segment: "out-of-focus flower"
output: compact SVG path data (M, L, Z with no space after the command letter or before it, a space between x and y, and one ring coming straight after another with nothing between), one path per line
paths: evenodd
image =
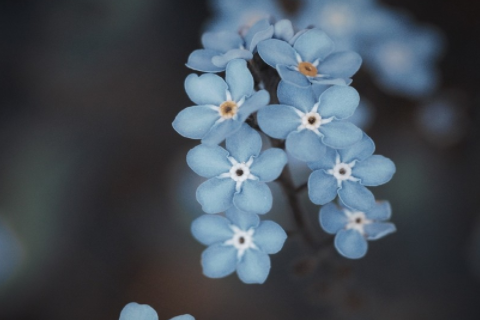
M12 232L5 224L0 218L0 286L11 276L15 269L19 265L21 258L21 250L20 245L14 234Z
M158 320L158 316L156 312L153 308L148 305L144 304L140 304L133 302L131 302L124 307L121 312L119 320ZM182 315L169 319L172 320L195 320L195 318L190 315Z
M276 223L272 221L261 221L256 214L243 212L235 208L226 211L226 217L214 215L204 215L193 221L191 230L195 238L205 245L210 246L202 253L202 262L203 272L207 277L220 278L227 276L236 271L240 279L245 283L264 283L270 271L270 259L268 255L276 253L280 251L287 237L285 231Z
M370 101L366 100L362 98L355 112L348 120L355 125L365 131L369 129L372 124L373 124L375 116L375 110Z

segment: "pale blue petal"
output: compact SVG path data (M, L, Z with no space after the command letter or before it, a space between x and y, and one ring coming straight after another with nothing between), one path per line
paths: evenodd
M133 302L129 303L122 309L119 320L158 320L158 316L156 312L153 308L148 305L144 304L140 304Z
M350 147L336 151L340 154L341 161L345 163L349 163L355 160L360 161L364 160L372 155L375 149L375 145L372 139L363 133L362 139Z
M368 249L368 244L364 237L357 231L353 229L347 230L340 230L335 237L334 244L338 252L342 255L347 258L354 259L358 259L364 257Z
M286 140L286 149L291 155L300 160L307 162L318 161L325 155L327 147L322 142L319 136L312 131L307 129L299 131L300 132L295 131L289 134Z
M229 62L235 59L240 59L249 60L253 58L253 56L251 52L247 50L243 49L232 49L223 54L217 55L213 57L212 58L212 62L215 66L225 68Z
M295 35L293 26L290 20L286 19L284 19L275 23L274 28L274 37L281 40L287 41L287 42L291 40L294 36Z
M269 93L265 90L260 90L252 95L251 97L247 99L244 103L238 110L238 120L243 122L253 113L265 107L270 102L270 97Z
M186 66L194 70L205 72L219 72L225 70L225 68L215 66L212 62L212 58L222 53L212 50L203 49L199 49L192 52L189 56L187 61Z
M171 318L170 320L194 320L196 319L192 316L187 314L186 315L182 315Z
M260 181L267 182L273 181L279 177L282 171L288 160L285 152L281 149L276 148L268 149L261 153L259 157L255 159L250 169L251 173L257 177L258 177Z
M257 228L260 223L260 220L257 214L243 211L240 210L234 206L226 211L226 216L234 225L238 227L242 230L246 231L252 228Z
M357 182L347 181L342 181L342 187L338 190L338 194L341 200L347 207L358 210L364 212L372 209L375 204L375 199L371 191L364 186Z
M278 65L296 66L298 64L296 58L295 50L287 42L275 39L269 39L259 43L257 46L257 49L260 56L267 64L274 68Z
M362 63L362 59L358 53L351 51L346 51L344 52L337 52L330 55L323 61L320 64L318 68L318 72L323 75L327 75L332 78L349 78L353 76L359 69Z
M191 149L187 154L187 163L190 168L197 174L203 177L210 178L217 176L230 170L231 165L227 158L228 156L228 152L220 146L213 146L199 145Z
M215 124L212 127L202 139L202 144L212 146L217 145L227 138L227 137L236 133L241 127L243 123L239 121L233 119L229 119Z
M261 42L272 38L274 34L274 28L275 27L271 26L266 29L258 32L254 35L250 43L248 45L247 43L247 48L252 52L256 51L258 44Z
M233 99L236 102L240 101L240 99L244 97L249 97L253 93L253 89L254 83L253 78L250 72L247 67L245 60L236 59L229 62L226 68L226 82Z
M307 164L308 166L312 171L321 169L326 170L333 169L336 163L337 152L336 150L329 147L328 148L327 146L325 155L319 160L314 162L308 162Z
M319 102L319 106L318 111L322 118L327 118L334 117L337 119L345 119L353 115L360 101L360 97L358 93L354 88L346 86L332 86L324 92L320 97Z
M383 156L379 155L372 155L372 156L362 161L356 163L356 164L352 169L352 174L357 178L361 179L360 184L367 186L377 186L389 182L396 170L395 165L391 160Z
M211 74L204 74L199 77L198 75L194 74L190 74L185 81L185 89L187 94L191 100L195 103L199 105L213 105L218 106L222 104L226 99L226 91L228 88L226 82L222 78L217 75Z
M191 227L191 231L194 237L200 242L205 245L209 246L215 243L222 243L229 239L233 237L233 231L231 230L229 221L224 217L216 215L203 215L193 221Z
M340 230L346 227L348 223L348 219L343 210L338 207L335 203L331 202L321 208L319 213L319 217L320 225L322 226L323 230L330 234L335 234Z
M329 88L332 86L328 85L318 84L312 83L312 85L311 87L314 94L315 100L315 101L319 101L319 97Z
M301 119L295 111L294 107L283 105L269 105L259 110L257 116L257 120L259 125L263 132L272 137L278 139L286 139L289 133L297 129L301 123Z
M324 136L322 139L323 143L328 146L336 149L340 149L352 146L354 144L362 139L363 134L362 130L357 127L353 124L349 122L345 121L333 121L329 123L320 126L319 130Z
M255 283L260 284L264 283L268 276L270 269L271 265L269 255L258 250L251 249L246 251L241 261L238 265L237 269L237 273L241 281L247 284L253 284Z
M309 87L311 84L308 78L299 72L287 66L283 65L277 65L277 67L276 68L282 80L296 86L303 87Z
M246 124L243 124L241 128L233 135L229 136L226 140L226 148L230 154L236 161L241 162L247 162L251 156L258 156L261 150L262 144L261 137L258 132Z
M396 226L392 223L370 223L372 224L367 224L364 226L364 230L367 236L368 241L369 240L376 240L381 238L396 231Z
M195 139L200 139L207 134L207 133L215 123L220 117L219 113L208 106L196 106L183 109L176 117L172 124L173 128L181 135L188 138Z
M313 62L318 59L322 60L326 57L332 52L334 48L334 44L332 40L326 35L326 33L316 28L317 29L312 29L299 36L294 45L295 50L299 53L304 61Z
M237 250L232 246L226 246L222 244L217 244L209 247L203 251L201 263L203 268L203 272L205 276L212 278L221 278L229 275L234 272L237 266Z
M281 104L295 107L302 111L302 112L307 113L311 111L314 105L317 101L311 88L309 87L301 87L284 81L280 81L277 91L278 98Z
M370 210L366 212L365 213L366 217L371 220L378 221L384 221L390 219L392 211L389 201L377 201L374 207Z
M205 49L209 49L224 53L232 49L239 48L243 45L243 40L239 34L234 32L224 31L219 32L207 32L202 35L201 41Z
M310 77L309 80L311 81L312 85L332 85L347 86L351 84L352 80L350 79L339 78L323 77Z
M310 200L315 204L324 205L336 198L338 188L337 184L337 180L331 175L326 173L322 170L316 170L310 174L308 181L308 192Z
M259 42L272 38L274 31L274 27L270 24L269 19L262 19L256 23L250 28L245 36L245 40L246 48L253 53L255 49Z
M271 192L268 186L263 182L256 181L252 180L247 180L242 184L242 188L239 193L235 193L233 200L234 205L239 209L247 212L259 214L264 214L271 210L273 200Z
M281 250L287 237L287 235L280 225L272 221L263 221L255 231L253 238L254 243L258 246L261 251L268 254L275 254Z
M196 198L198 202L202 205L202 210L207 213L218 213L222 212L226 210L232 205L232 201L235 190L235 183L232 179L228 178L222 179L217 178L213 178L206 181L199 186L196 192Z

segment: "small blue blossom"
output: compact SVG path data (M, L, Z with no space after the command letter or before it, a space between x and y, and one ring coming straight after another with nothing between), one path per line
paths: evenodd
M331 202L322 207L319 214L319 220L322 227L327 233L336 234L334 244L338 252L344 257L352 259L358 259L363 257L367 253L368 247L367 240L376 240L396 231L395 224L384 222L390 218L391 214L391 207L388 201L376 202L371 209L364 212L353 209L343 208L339 208L335 203Z
M124 307L121 312L119 320L158 320L158 316L156 312L153 308L148 305L144 304L140 304L133 302L131 302ZM195 320L195 318L190 315L182 315L169 319L172 320Z
M334 148L345 148L354 144L362 138L363 133L359 128L347 121L342 121L352 115L357 107L360 99L358 93L354 88L346 86L333 86L326 89L318 98L311 87L303 88L281 81L278 87L277 94L281 105L270 105L260 110L257 117L260 128L269 136L279 139L286 139L286 150L301 161L316 161L323 157L328 146Z
M236 59L228 64L226 72L226 81L214 74L206 74L199 76L195 74L189 75L185 81L185 88L190 99L198 106L188 107L179 113L172 124L175 130L183 136L193 139L202 139L202 143L211 145L220 143L227 137L237 131L250 114L267 105L270 98L268 92L264 90L255 92L253 88L254 84L253 78L244 60Z
M282 150L275 148L268 149L260 153L262 145L260 134L244 123L241 129L226 139L226 150L219 146L200 145L190 150L187 155L187 163L194 172L209 179L199 186L196 193L197 201L202 205L202 209L207 213L218 213L228 210L233 205L242 211L263 214L269 211L272 205L272 194L265 182L273 181L280 175L287 161L286 153Z
M352 51L339 52L331 54L334 50L334 43L324 32L319 29L315 28L306 31L299 35L292 46L287 42L276 39L270 39L263 41L258 44L258 51L262 59L269 65L276 68L282 80L304 87L308 86L312 83L319 84L330 84L347 85L351 83L350 77L354 75L360 67L362 60L358 54Z
M203 273L209 278L221 278L227 276L236 271L241 281L248 284L265 282L270 270L270 261L269 254L274 254L280 251L287 237L285 231L276 223L272 221L260 221L259 217L253 213L242 212L235 208L231 208L226 213L226 218L218 215L204 215L193 221L191 230L195 238L203 244L209 246L202 254L202 261Z
M366 212L375 206L375 200L373 194L365 187L382 185L391 179L396 170L394 163L389 159L379 155L373 155L375 148L373 141L365 133L362 139L351 147L338 150L328 148L326 154L320 161L308 163L309 167L314 170L311 174L308 181L308 187L309 197L312 202L316 204L323 205L333 200L338 195L342 201L347 207Z

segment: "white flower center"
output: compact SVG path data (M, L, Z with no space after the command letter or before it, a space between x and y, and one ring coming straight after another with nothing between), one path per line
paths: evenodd
M210 108L218 112L220 118L215 122L218 123L222 122L230 119L237 119L238 115L239 108L242 106L246 99L246 97L242 97L239 101L234 101L231 94L228 89L225 94L226 100L218 106L213 105L209 105Z
M356 211L351 211L347 209L343 210L348 219L348 223L346 226L346 230L352 229L356 230L363 235L365 235L364 226L373 222L372 220L367 219L365 214L364 212Z
M234 225L229 226L234 233L231 239L227 240L224 244L233 246L237 251L237 258L240 259L244 254L246 250L251 249L258 249L253 240L253 237L255 230L252 228L246 231L242 230Z
M247 180L258 180L258 177L250 173L250 168L253 163L254 159L252 156L247 162L239 162L232 157L228 157L228 159L232 165L232 166L228 172L223 173L218 176L218 178L230 178L236 182L236 192L240 192L243 182Z
M342 181L359 181L359 179L352 176L352 169L355 165L356 161L355 160L350 163L346 163L342 162L338 153L337 154L336 159L336 163L333 168L328 170L327 173L333 175L337 182L338 187L341 187L342 183Z
M321 125L326 124L332 121L333 117L325 119L317 112L319 106L319 102L316 102L309 113L304 113L299 110L295 108L295 111L299 117L301 122L297 129L299 131L306 129L310 130L314 132L321 137L321 134L318 129Z

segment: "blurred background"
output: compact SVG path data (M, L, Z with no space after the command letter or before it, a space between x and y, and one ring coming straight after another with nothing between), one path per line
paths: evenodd
M203 213L194 199L195 189L202 181L185 164L185 155L197 142L180 137L170 126L177 112L192 104L183 90L183 81L190 72L184 65L190 52L201 47L200 32L232 19L226 12L261 6L275 5L274 14L295 17L305 11L303 1L211 1L211 7L204 1L126 0L74 0L54 1L2 0L0 6L0 320L117 319L124 305L132 301L150 304L163 320L187 312L201 320L234 319L436 319L480 319L480 189L477 182L480 177L479 119L480 85L479 3L468 0L414 1L382 0L382 7L401 16L406 33L395 32L360 50L366 62L351 84L359 91L366 110L358 113L358 120L377 144L377 152L394 160L398 171L390 183L372 190L379 199L390 199L398 232L377 242L371 242L368 256L358 261L345 260L333 250L327 252L329 263L312 262L299 241L288 241L283 250L272 258L272 270L265 285L244 285L235 275L215 280L203 277L199 258L204 247L190 236L190 222ZM431 46L422 52L423 38L411 44L412 54L423 54L414 70L426 65L435 70L424 78L431 86L420 92L410 88L411 78L392 80L391 75L381 75L373 53L381 52L375 47L394 39L407 44L424 26L435 29ZM266 218L279 222L285 229L293 229L289 213L284 211L278 186L270 185L279 200ZM323 234L316 222L319 207L307 206L312 223ZM367 15L359 20L374 21Z

